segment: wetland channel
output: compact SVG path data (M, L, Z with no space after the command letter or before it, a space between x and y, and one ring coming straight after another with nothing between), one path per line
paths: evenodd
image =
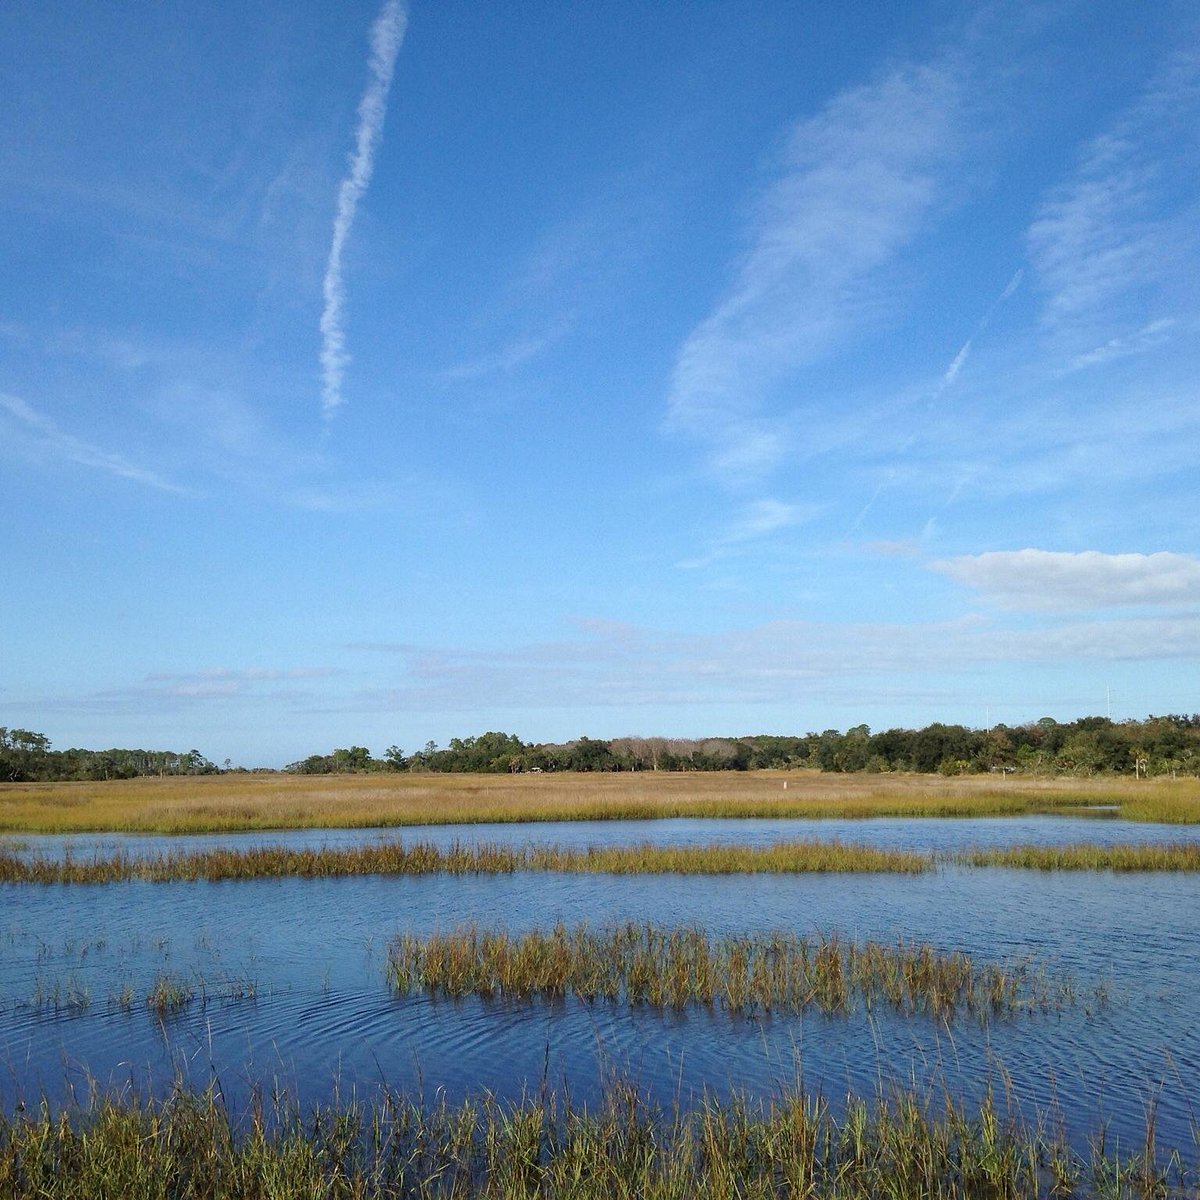
M707 1097L768 1097L801 1084L831 1101L896 1085L974 1101L989 1088L1010 1097L1028 1119L1050 1111L1077 1145L1102 1127L1125 1148L1139 1147L1153 1106L1159 1143L1194 1159L1200 1071L1200 874L971 868L944 863L924 875L582 875L555 872L75 885L0 884L0 1102L4 1107L103 1088L166 1089L178 1076L199 1089L216 1080L235 1105L257 1087L282 1087L305 1104L370 1092L380 1084L453 1100L485 1091L515 1100L550 1085L585 1103L615 1077L631 1080L657 1100L689 1106ZM946 1019L857 1004L848 1012L735 1013L694 1004L675 1010L619 1001L435 995L426 990L394 991L388 983L388 946L402 933L423 937L467 926L518 934L558 924L603 929L630 922L702 930L713 938L774 933L933 946L977 961L1042 970L1068 1000L990 1017ZM741 844L818 839L943 855L984 846L1200 842L1198 828L1129 823L1102 814L979 819L690 820L328 830L177 837L93 836L7 838L0 847L28 855L158 854L219 846L337 847L383 840L411 843L587 846ZM145 999L164 977L187 987L192 998L164 1016Z

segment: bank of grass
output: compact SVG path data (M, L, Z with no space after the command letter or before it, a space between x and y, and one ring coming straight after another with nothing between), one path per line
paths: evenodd
M389 773L337 776L242 774L86 783L0 784L0 831L37 833L104 832L179 833L326 827L395 827L426 824L716 817L759 817L984 816L1063 811L1109 804L1135 820L1200 823L1200 779L1045 779L1026 777L839 774L803 771L578 774L488 776Z
M1059 846L1026 845L962 850L943 854L888 850L848 842L808 840L757 847L735 845L657 846L646 843L632 846L576 848L453 843L444 849L427 842L383 841L348 847L293 848L281 846L227 847L139 856L121 854L53 857L0 850L0 883L53 885L143 882L212 882L291 877L314 879L371 875L400 876L495 874L537 871L592 874L834 874L867 873L918 874L935 870L939 862L979 868L998 867L1047 871L1200 872L1200 843L1179 841L1160 845L1075 843Z
M940 954L930 946L846 940L836 934L803 936L786 933L714 937L697 928L663 928L635 922L596 931L584 924L569 928L560 923L547 932L536 929L520 935L468 927L426 936L400 934L388 946L388 977L400 994L423 990L456 998L471 995L528 1000L573 996L582 1000L676 1009L697 1005L741 1015L814 1009L831 1015L884 1004L904 1014L924 1013L944 1020L968 1014L981 1019L1023 1011L1062 1009L1075 999L1070 981L1055 983L1023 962L1009 967L976 963L963 953Z
M764 1103L711 1100L692 1110L656 1106L628 1085L611 1085L599 1103L587 1109L553 1092L511 1104L487 1095L459 1103L423 1102L385 1091L375 1101L301 1111L285 1099L255 1103L243 1119L233 1119L217 1094L179 1090L162 1101L103 1096L72 1112L55 1112L45 1103L28 1114L0 1116L0 1194L13 1200L154 1200L185 1196L193 1200L444 1200L561 1198L567 1200L779 1200L784 1196L818 1200L1035 1200L1087 1195L1101 1199L1196 1196L1196 1170L1178 1154L1156 1155L1152 1117L1142 1146L1120 1153L1094 1138L1085 1154L1073 1152L1052 1120L1027 1121L989 1094L971 1108L944 1097L894 1091L869 1100L852 1097L836 1113L823 1097L796 1090Z
M930 856L838 842L802 841L759 847L711 845L689 847L653 846L571 848L454 843L444 850L428 842L405 843L398 841L347 847L296 848L266 846L243 849L229 847L137 857L125 854L51 857L0 852L0 883L89 884L121 882L218 881L279 877L313 878L370 875L499 874L526 871L631 874L658 873L699 874L890 872L911 874L933 869L934 861Z
M954 856L954 861L973 867L999 867L1053 871L1174 872L1200 872L1200 842L1174 842L1160 845L1126 844L1101 845L1088 843L1075 843L1057 846L1019 845L1011 847L978 849L962 852Z

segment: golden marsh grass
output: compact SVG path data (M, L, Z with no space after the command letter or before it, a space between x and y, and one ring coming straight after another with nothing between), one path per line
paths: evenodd
M758 817L985 816L1060 811L1099 805L1116 806L1124 816L1143 821L1200 822L1200 779L1134 780L1122 777L1040 779L1025 777L827 774L814 771L497 775L376 774L335 776L252 774L41 784L0 784L0 831L37 833L106 832L187 833L303 828L399 827L426 824L714 817Z
M347 847L294 848L282 846L230 847L139 856L125 854L51 857L0 851L0 884L110 884L137 880L152 883L294 878L492 874L539 871L584 874L802 874L869 873L917 874L935 870L939 863L981 868L995 867L1049 871L1200 872L1200 843L1176 842L1159 845L1077 843L1061 846L1024 845L965 850L939 854L889 850L837 841L808 840L757 847L738 845L659 846L647 844L619 847L508 846L494 843L466 844L455 842L445 849L428 842L379 842Z
M1200 843L1176 842L1160 845L1118 844L1108 845L1077 843L1059 846L1033 846L1029 845L966 851L954 856L954 860L965 865L979 867L1001 867L1047 871L1192 872L1200 870Z
M842 843L807 841L756 847L714 845L690 847L592 847L580 850L549 846L511 847L495 844L466 845L455 843L444 850L430 843L380 842L351 847L298 849L278 846L215 849L137 857L121 854L81 858L68 854L60 859L0 852L0 883L67 884L119 883L137 879L149 882L238 880L280 877L335 877L368 875L501 874L525 871L631 874L640 873L711 874L872 872L917 873L932 869L935 861L929 856Z
M887 945L871 940L845 940L834 934L809 937L783 933L715 938L696 928L661 928L637 922L597 931L582 923L570 929L560 923L548 932L535 930L519 935L468 927L428 936L400 935L388 946L389 979L400 994L423 989L453 997L472 995L529 1000L573 996L589 1002L602 1001L675 1009L697 1005L738 1014L803 1011L812 1007L828 1014L848 1013L856 1005L886 1005L903 1014L924 1013L944 1020L966 1013L978 1017L1063 1007L1074 994L1068 982L1057 987L1025 963L1010 967L974 963L967 954L941 954L928 945Z

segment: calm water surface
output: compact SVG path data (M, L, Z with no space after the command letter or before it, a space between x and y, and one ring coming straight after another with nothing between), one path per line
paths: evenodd
M1139 1143L1147 1104L1156 1103L1160 1143L1191 1149L1200 1069L1200 878L1195 875L1021 872L947 867L926 876L607 876L539 874L34 887L0 886L0 1099L7 1105L88 1082L162 1087L176 1072L202 1086L215 1076L231 1097L276 1081L308 1101L389 1084L458 1096L483 1087L510 1097L535 1091L544 1080L587 1099L612 1072L630 1076L665 1100L738 1090L761 1096L801 1081L832 1099L897 1080L971 1097L1008 1079L1026 1112L1053 1106L1080 1140L1103 1119L1122 1142ZM1020 1014L982 1027L966 1018L949 1025L879 1010L831 1018L809 1013L750 1020L696 1009L680 1014L569 1000L554 1004L391 996L384 976L387 941L399 931L427 932L469 922L516 931L560 921L599 925L629 919L700 926L715 934L783 930L922 941L989 961L1031 960L1076 983L1078 1000L1061 1013ZM761 845L796 838L835 838L890 848L942 850L1023 843L1197 840L1200 830L1079 817L841 821L693 820L414 828L400 831L328 831L179 838L21 838L26 853L151 852L216 844L344 845L386 837L406 841L565 845L732 842ZM185 979L210 999L161 1022L140 1001L163 972ZM139 998L130 1012L111 1002L128 985ZM248 980L257 988L251 999L222 999Z

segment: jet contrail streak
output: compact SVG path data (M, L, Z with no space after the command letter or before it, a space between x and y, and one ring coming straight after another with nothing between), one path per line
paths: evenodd
M324 305L320 322L323 414L328 418L343 404L342 383L349 357L345 349L343 255L358 205L370 182L375 154L381 139L395 63L407 26L407 12L402 0L386 0L375 21L370 34L369 81L358 106L359 119L348 171L339 188L330 250L323 282Z

